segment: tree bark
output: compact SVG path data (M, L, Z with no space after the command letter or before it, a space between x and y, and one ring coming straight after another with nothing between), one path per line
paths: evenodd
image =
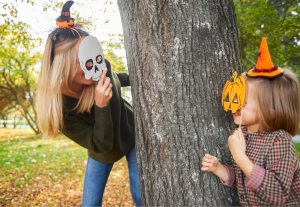
M132 87L133 103L135 114L136 145L142 191L143 204L147 206L222 206L236 204L236 195L230 188L224 187L214 175L200 171L201 160L206 152L216 156L223 162L229 162L229 152L226 145L228 136L232 128L231 118L222 110L221 99L222 88L227 79L229 79L233 70L239 70L239 58L237 28L234 8L232 0L191 0L187 1L179 0L170 1L164 0L118 0L123 25L126 54Z

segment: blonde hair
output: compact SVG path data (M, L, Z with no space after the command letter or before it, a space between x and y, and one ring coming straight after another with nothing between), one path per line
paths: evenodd
M247 77L247 82L255 84L256 92L256 101L258 109L258 114L260 125L263 130L272 131L281 129L285 130L291 134L291 135L295 135L299 128L300 116L300 90L299 85L298 78L296 74L289 70L285 69L280 77L274 78L275 79L255 78Z
M35 106L37 113L37 123L40 130L44 135L53 137L57 136L60 130L63 126L63 90L72 91L71 84L76 72L77 65L78 47L76 46L81 36L86 36L89 34L81 30L77 29L77 33L67 29L62 30L60 29L55 29L49 36L47 40L42 60L42 65L39 77ZM90 86L85 86L80 96L78 104L75 108L79 113L84 112L89 112L94 102L94 85Z

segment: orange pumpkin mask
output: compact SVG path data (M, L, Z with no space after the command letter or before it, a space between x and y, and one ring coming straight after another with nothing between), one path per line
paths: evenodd
M241 76L237 77L237 73L235 71L232 76L233 81L227 81L224 86L222 94L222 105L225 111L230 111L233 113L240 109L244 106L246 93L246 81L245 77Z

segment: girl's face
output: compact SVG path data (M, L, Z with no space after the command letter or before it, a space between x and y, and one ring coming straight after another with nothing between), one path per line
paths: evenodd
M239 110L235 113L233 113L233 117L235 124L239 125L241 121L241 124L247 127L248 131L250 131L254 132L258 131L259 127L258 110L255 98L255 91L256 89L253 83L249 82L247 82L247 88L245 104L242 109Z

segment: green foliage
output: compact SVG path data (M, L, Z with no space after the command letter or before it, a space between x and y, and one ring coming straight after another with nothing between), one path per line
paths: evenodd
M247 70L255 65L259 47L262 36L266 35L273 63L284 68L289 68L300 74L300 15L300 0L287 1L269 0L270 1L262 0L253 1L249 0L234 0L237 14L239 34L243 68L243 70Z
M118 51L119 53L122 49L124 52L123 40L123 36L121 35L115 36L117 35L110 35L111 38L107 41L102 41L101 44L103 48L104 52L105 58L110 61L113 71L117 72L126 72L127 70L123 61L123 57L120 55L118 55Z
M6 94L8 100L0 102L2 109L11 108L16 106L16 111L19 110L23 115L35 132L38 132L35 123L35 112L33 106L33 102L36 79L36 73L35 69L40 58L40 53L35 51L37 45L41 44L41 39L33 39L29 31L30 27L27 24L16 19L17 11L14 4L2 4L2 8L4 9L3 14L11 14L9 15L4 15L3 23L0 24L0 33L1 39L0 46L0 91L2 94Z
M296 152L300 160L300 143L296 143L294 144L295 146Z

